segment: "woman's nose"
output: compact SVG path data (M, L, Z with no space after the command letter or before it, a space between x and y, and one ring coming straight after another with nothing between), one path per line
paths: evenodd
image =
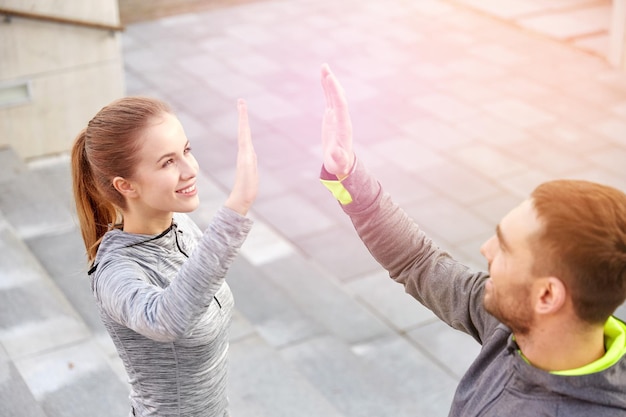
M196 163L193 163L196 161L186 160L186 158L179 166L180 168L180 172L181 178L188 179L195 177L197 173L198 168Z

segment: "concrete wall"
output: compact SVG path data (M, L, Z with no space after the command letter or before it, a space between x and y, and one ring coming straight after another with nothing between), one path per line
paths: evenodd
M109 31L13 17L9 22L0 21L0 103L2 99L2 92L12 85L29 83L31 100L23 103L0 105L0 147L11 145L21 157L26 159L68 151L76 135L102 106L124 94L123 68L120 33ZM1 8L114 25L119 25L118 0L0 0Z

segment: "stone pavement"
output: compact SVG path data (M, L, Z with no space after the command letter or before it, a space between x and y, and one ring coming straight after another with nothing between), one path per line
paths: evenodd
M161 97L175 106L201 166L200 187L202 205L193 217L204 226L225 197L233 181L236 146L236 97L247 98L261 176L261 190L252 214L257 223L228 277L237 302L232 334L230 393L233 417L317 416L358 417L387 416L446 416L456 383L480 347L470 338L447 327L395 285L365 251L346 217L317 179L320 166L320 127L323 99L319 83L319 65L328 61L346 88L353 118L357 153L394 197L439 244L473 268L485 268L478 249L502 216L542 181L559 177L592 179L626 189L626 74L612 70L603 59L456 3L442 1L302 0L272 1L133 24L122 34L128 93ZM9 149L0 152L0 401L0 417L125 416L128 408L125 374L93 307L83 257L83 248L72 210L67 156L22 164ZM624 306L617 314L626 319Z

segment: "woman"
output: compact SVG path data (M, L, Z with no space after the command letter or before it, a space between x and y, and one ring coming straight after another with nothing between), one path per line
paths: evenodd
M101 317L123 361L131 387L131 416L227 416L226 375L227 370L228 332L233 304L232 295L224 279L228 269L251 228L252 221L245 217L257 194L258 184L256 157L251 140L246 105L242 99L238 101L239 123L237 166L235 183L230 194L203 234L186 214L199 206L196 178L198 167L181 124L166 104L155 99L130 97L118 100L100 110L76 139L72 151L72 177L78 217L90 267L91 285Z

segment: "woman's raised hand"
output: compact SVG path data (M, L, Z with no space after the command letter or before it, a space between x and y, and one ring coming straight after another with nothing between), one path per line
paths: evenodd
M243 215L246 215L257 195L259 182L257 164L257 157L252 142L246 103L243 99L238 99L238 147L235 182L229 196L226 201L225 206Z

